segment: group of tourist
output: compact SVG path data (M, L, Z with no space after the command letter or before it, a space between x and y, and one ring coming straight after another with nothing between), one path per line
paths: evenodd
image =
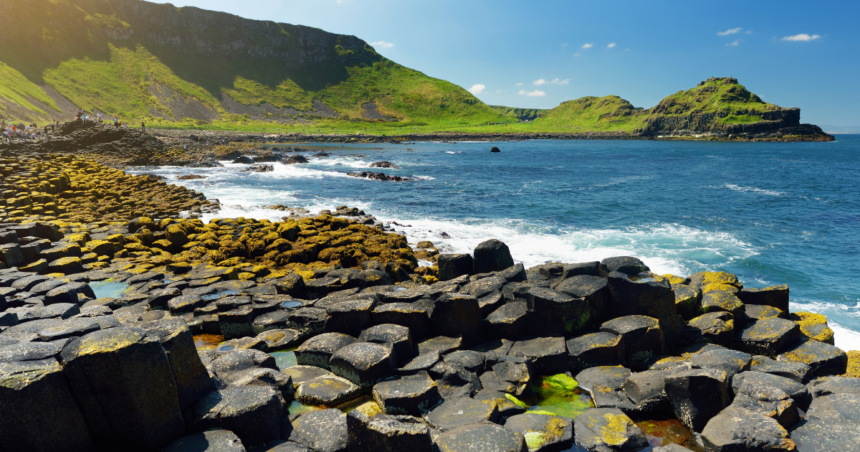
M2 130L2 139L9 144L13 141L21 141L28 140L35 141L41 139L54 132L59 122L56 122L39 127L35 122L29 125L15 125L8 123L4 120L0 120L0 130Z

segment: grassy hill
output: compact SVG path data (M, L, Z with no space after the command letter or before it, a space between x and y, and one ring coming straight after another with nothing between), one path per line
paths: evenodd
M21 12L0 15L0 118L41 122L51 118L66 119L74 106L134 121L189 126L225 127L266 123L307 125L308 121L321 120L412 123L469 124L512 119L493 110L460 87L404 67L382 57L363 40L302 26L254 21L222 13L130 0L24 0L0 0L0 10Z

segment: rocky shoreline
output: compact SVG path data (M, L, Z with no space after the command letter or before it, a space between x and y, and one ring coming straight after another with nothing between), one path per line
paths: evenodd
M486 240L470 254L440 254L430 242L411 244L362 211L344 206L315 216L295 210L278 222L240 218L202 221L194 217L220 208L201 194L145 176L137 176L55 150L0 157L0 405L0 436L6 449L26 451L352 451L633 451L656 445L655 451L790 451L851 450L860 442L860 353L838 350L823 315L791 311L788 286L751 289L726 272L703 272L687 276L657 275L635 257L613 257L600 262L551 263L525 269L499 240ZM127 164L122 145L109 152L80 153L117 166ZM212 151L234 155L238 148L226 146ZM155 159L172 150L155 147Z

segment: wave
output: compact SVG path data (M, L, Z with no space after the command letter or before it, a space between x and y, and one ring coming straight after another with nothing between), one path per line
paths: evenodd
M845 351L855 350L860 351L860 332L845 328L838 324L831 322L828 324L834 332L834 340L835 346Z
M777 191L764 189L753 187L745 187L732 184L725 184L725 185L713 187L713 186L708 188L726 188L734 191L745 192L749 192L771 196L777 197L785 195L786 193Z
M435 180L436 178L431 176L413 175L408 177L412 177L410 178L417 180L426 181Z
M461 154L464 152L460 151L445 151L446 154L456 155L457 154Z
M356 158L336 157L327 157L323 158L311 158L309 161L309 165L334 166L344 166L352 168L370 168L373 162L370 162Z

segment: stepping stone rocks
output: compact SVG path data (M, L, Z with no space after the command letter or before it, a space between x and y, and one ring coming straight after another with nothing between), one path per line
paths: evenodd
M731 346L734 339L734 319L731 313L722 311L708 313L697 317L689 321L688 326L697 332L698 335L710 342L725 346Z
M298 388L303 383L323 375L334 376L334 374L327 370L311 366L297 365L288 368L282 371L283 374L290 377L294 387Z
M356 342L356 338L340 333L325 333L310 338L295 350L296 359L298 364L305 365L314 366L326 369L330 368L329 362L331 358L337 351L346 346Z
M291 441L301 444L315 452L342 452L347 450L348 427L346 416L339 409L326 409L305 413L292 419L289 425L285 427L285 437Z
M335 332L347 334L353 336L358 336L362 330L373 325L371 317L374 306L376 302L372 299L366 298L367 299L347 300L325 308L329 317L325 322L324 331L329 332Z
M729 397L727 391L727 377L726 372L713 369L693 369L673 372L665 379L665 391L676 417L686 426L696 432L702 431L709 420L729 404Z
M498 409L494 400L476 400L469 397L457 397L447 400L435 408L425 416L425 420L438 430L447 431L465 425L480 423L486 421L495 422L498 417Z
M777 361L765 356L757 355L752 358L750 370L781 376L791 379L799 383L806 384L812 377L812 369L807 365L799 362L787 361Z
M740 295L741 301L746 304L761 305L770 306L779 309L783 312L788 312L789 306L789 288L786 284L759 289L745 288L741 290Z
M385 414L404 414L419 416L425 414L442 402L436 383L425 373L423 372L415 375L403 377L399 379L377 383L373 388L372 394L374 399Z
M671 412L671 408L669 402L665 389L666 380L672 373L672 371L662 370L650 370L633 374L626 379L623 386L624 392L627 396L636 406L638 411L650 414L661 414Z
M743 382L735 392L735 397L732 403L733 406L751 411L774 419L781 425L786 428L790 427L798 422L799 418L797 407L795 403L787 393L778 388L770 386L765 386L752 382Z
M434 442L436 450L456 452L478 451L485 452L522 452L527 449L522 437L518 437L513 431L493 424L479 424L475 425L469 425L453 429L442 434L435 438Z
M619 272L629 276L635 275L644 272L650 271L649 267L645 265L642 261L635 257L620 256L607 258L600 262L599 273L600 271L600 276L606 277L613 272Z
M89 428L64 376L63 367L53 358L29 361L5 362L0 363L0 432L3 432L3 449L44 452L63 452L94 451L95 447Z
M437 276L440 281L446 281L451 280L463 275L470 275L473 271L473 260L471 255L467 254L440 254L437 261L438 267L438 271Z
M749 323L735 334L735 346L741 350L752 354L768 356L773 358L786 349L800 340L800 328L798 324L789 320L775 318L760 320Z
M573 378L579 383L579 388L591 394L595 386L599 386L617 389L623 388L624 381L633 374L629 369L619 366L602 366L585 369Z
M429 317L429 312L432 311L432 302L428 304L418 302L412 303L396 302L381 305L375 308L372 314L372 320L374 324L396 324L409 328L414 339L418 340L427 338L433 335L433 331Z
M509 417L503 422L504 427L515 432L517 436L522 437L530 452L554 451L567 449L573 446L573 419L560 416L552 416L529 413L525 413Z
M505 339L516 340L521 338L526 335L528 330L527 315L528 306L526 302L520 301L506 303L487 316L483 323L483 329L485 336L489 339Z
M536 336L567 336L578 333L592 325L592 312L585 298L576 298L547 288L537 287L531 287L521 295L528 302L528 313L527 320L529 334Z
M566 344L568 350L570 371L574 374L590 367L620 365L625 364L626 353L624 343L621 336L605 332L587 334L568 340Z
M168 357L160 343L147 339L143 330L123 327L101 330L73 340L66 346L61 354L66 377L86 420L97 447L116 450L152 450L161 448L185 433L185 423L181 413L177 388ZM124 419L120 424L116 419Z
M807 341L797 345L776 357L777 361L799 362L805 364L811 368L812 376L815 377L844 374L847 369L848 358L846 353L837 347L822 342L814 341Z
M163 452L245 452L246 450L241 441L233 432L225 430L214 430L210 431L188 435L177 440L171 443Z
M352 410L347 415L347 428L348 432L347 447L350 452L433 452L432 443L428 426L420 420L410 416L395 416L383 414L368 418L358 410Z
M478 343L482 341L481 316L477 299L469 295L445 293L436 300L435 306L430 314L430 320L434 331L437 335L453 337L461 336L467 344Z
M46 305L65 303L80 305L83 303L80 300L79 296L82 295L92 299L96 298L94 293L88 284L80 282L72 282L48 291L45 296L44 303Z
M294 398L301 403L308 405L332 407L350 400L358 396L362 389L357 385L344 378L333 375L323 375L303 382L299 385Z
M758 387L771 388L775 388L781 390L794 400L800 407L808 407L806 386L789 378L757 371L747 371L736 374L732 379L731 384L734 393L738 394L744 384L751 384Z
M479 244L474 251L474 274L477 274L501 271L513 266L514 263L507 245L499 240L491 239Z
M283 400L279 392L269 387L261 386L234 386L226 389L212 392L200 399L193 408L193 418L189 424L192 429L202 431L213 429L223 429L232 431L248 446L265 444L280 438L284 412Z
M601 325L600 330L620 336L625 345L625 363L632 368L645 368L648 360L661 354L663 347L663 334L657 319L650 317L638 315L632 315L613 319Z
M690 362L694 368L704 368L725 371L727 380L731 378L737 373L749 369L751 361L751 355L739 351L723 348L706 351L694 354Z
M332 372L358 385L364 390L369 390L378 382L392 375L396 365L396 359L391 346L387 344L380 344L365 342L358 342L339 349L330 359L330 367Z
M618 409L594 408L586 411L574 419L574 426L575 444L590 451L635 451L648 446L648 442L644 434L639 427L635 425L631 419Z
M726 291L711 291L703 294L701 305L701 311L707 313L717 311L723 311L731 313L736 318L741 318L744 311L744 304L734 293Z
M568 371L568 359L566 345L563 337L537 337L516 342L508 353L509 356L520 357L527 359L531 364L536 374L541 375L552 375Z
M532 391L532 384L533 378L531 365L523 358L523 362L516 362L512 360L498 362L492 367L492 371L481 374L480 379L483 388L512 394L516 396L529 395Z
M414 357L414 346L411 334L408 328L400 325L390 324L380 324L368 328L360 333L358 340L360 342L369 342L385 344L389 344L394 350L395 355L398 361L404 361Z
M779 425L774 419L740 408L732 406L727 408L711 419L703 430L701 436L707 451L721 452L752 451L766 450L771 451L795 451L795 443L790 439L786 430Z
M566 294L570 296L585 299L589 307L594 322L602 322L606 320L610 313L610 294L608 286L608 280L594 275L577 275L568 277L554 287L555 290ZM573 273L573 269L569 269L569 273Z

